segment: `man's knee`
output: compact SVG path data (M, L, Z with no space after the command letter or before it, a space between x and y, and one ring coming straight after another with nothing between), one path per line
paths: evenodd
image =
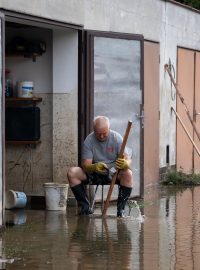
M131 186L133 186L133 174L131 170L130 169L126 170L120 171L119 178L120 182L121 182L126 185Z
M130 179L133 178L133 174L131 170L129 169L125 170L121 170L119 174L120 176L120 178L124 179L128 179L126 178Z
M67 173L67 176L69 181L75 177L77 177L78 171L81 169L78 167L73 167L69 168L69 169Z
M68 170L67 174L68 180L70 184L74 184L80 181L82 181L86 179L86 176L82 169L83 168L77 167L72 167Z
M68 179L71 179L73 177L74 173L74 167L70 167L68 171L67 172Z

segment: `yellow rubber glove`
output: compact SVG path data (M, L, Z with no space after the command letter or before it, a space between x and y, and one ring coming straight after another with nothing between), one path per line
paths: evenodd
M115 165L116 169L124 170L129 168L129 165L127 160L123 158L118 158L116 161Z
M99 173L103 173L101 174L105 173L108 168L106 164L102 162L98 162L98 163L86 165L84 166L85 170L89 173L95 172Z

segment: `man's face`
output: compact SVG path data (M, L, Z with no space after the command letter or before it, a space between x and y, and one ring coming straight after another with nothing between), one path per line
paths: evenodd
M95 135L97 139L97 140L102 141L100 142L106 141L107 137L108 139L109 132L109 128L106 126L101 128L97 127L95 128L94 131Z

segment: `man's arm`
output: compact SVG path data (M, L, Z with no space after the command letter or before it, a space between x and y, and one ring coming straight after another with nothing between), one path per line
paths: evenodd
M92 159L86 159L82 160L82 163L81 163L83 170L85 167L85 166L93 164L92 163Z

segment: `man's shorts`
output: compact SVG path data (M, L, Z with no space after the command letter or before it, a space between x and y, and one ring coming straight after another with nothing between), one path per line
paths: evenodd
M108 174L104 175L104 174L93 173L88 175L87 176L87 180L83 182L85 183L83 184L99 185L110 185L112 180L113 179L110 179ZM120 184L120 182L117 178L116 180L116 184Z

